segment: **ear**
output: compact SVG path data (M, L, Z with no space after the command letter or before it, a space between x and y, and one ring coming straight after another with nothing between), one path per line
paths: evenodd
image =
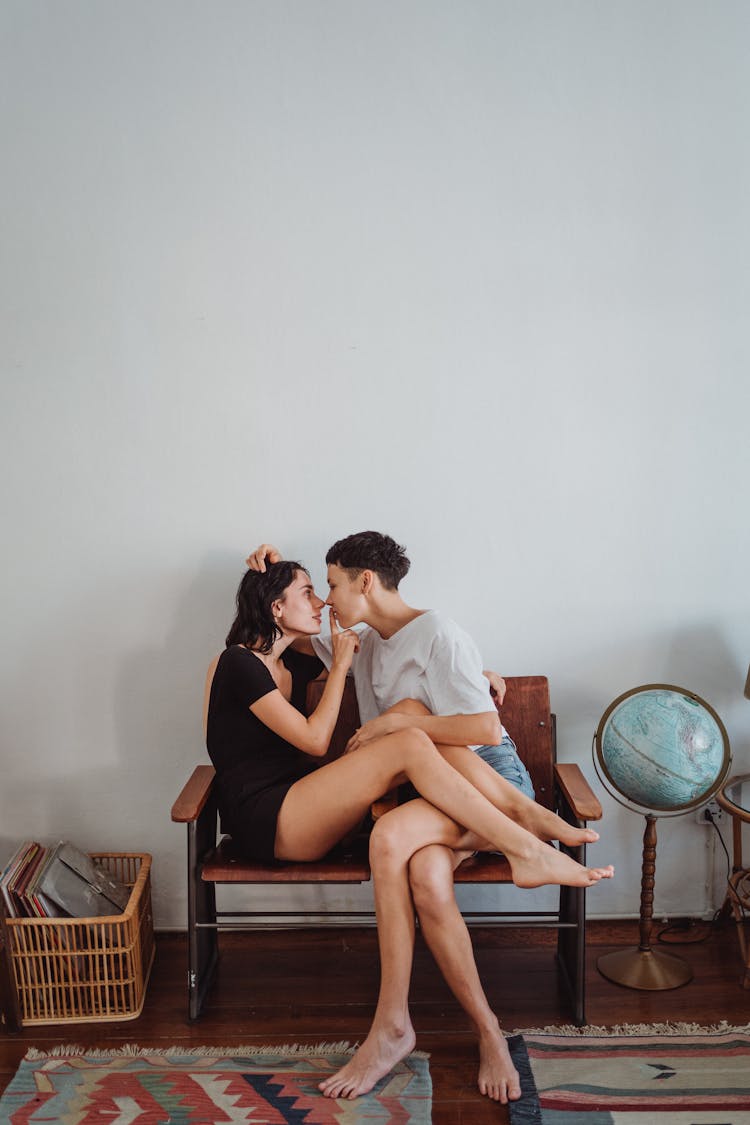
M361 593L366 594L371 593L374 585L374 571L365 569L361 573L360 577L361 587Z
M279 617L281 612L282 604L282 600L275 600L271 605L271 611L274 618L276 621Z

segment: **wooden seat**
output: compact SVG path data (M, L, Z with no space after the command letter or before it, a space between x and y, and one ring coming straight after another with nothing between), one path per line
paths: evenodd
M338 858L330 856L315 863L296 863L281 861L267 864L246 859L238 851L230 837L224 837L215 849L210 852L202 866L201 877L203 881L223 884L240 883L360 883L370 880L370 868L365 853L355 859L351 854Z
M272 910L265 904L249 911L217 911L215 886L225 884L267 885L367 883L371 878L365 835L359 834L316 863L259 863L239 855L229 837L220 835L212 765L197 765L172 808L172 820L187 825L188 865L189 1010L191 1020L199 1015L218 960L218 931L229 929L251 929L260 919L320 916L322 910ZM501 718L515 741L532 778L538 802L555 811L569 823L580 827L602 816L601 807L577 765L556 763L555 716L550 712L548 683L545 677L509 677ZM533 925L546 925L558 930L557 959L571 1002L571 1019L578 1025L585 1023L585 889L561 887L556 910L466 911L472 919L481 919L482 924L516 924L527 916ZM465 860L455 872L455 883L504 885L512 882L510 866L502 855L484 854ZM339 718L325 762L339 757L359 721L353 683L348 680ZM323 689L323 681L315 681L308 690L308 710L315 708ZM563 849L580 862L585 862L585 847ZM373 918L373 910L346 912L346 918Z

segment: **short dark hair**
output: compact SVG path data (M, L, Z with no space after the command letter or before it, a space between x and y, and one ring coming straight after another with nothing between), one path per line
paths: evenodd
M237 614L226 638L226 647L236 644L242 644L267 654L281 632L275 622L271 605L282 597L299 572L308 573L305 567L297 562L285 560L276 563L266 562L266 572L262 573L249 569L243 577L236 595Z
M409 572L410 562L405 553L405 548L396 543L390 536L374 531L366 531L350 535L334 543L326 554L326 564L339 566L347 571L352 578L365 569L373 570L378 576L386 589L396 590L401 580Z

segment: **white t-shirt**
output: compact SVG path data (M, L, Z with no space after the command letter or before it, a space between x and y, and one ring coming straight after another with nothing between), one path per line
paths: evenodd
M360 633L360 647L353 659L351 669L354 679L361 721L365 724L402 699L411 698L421 701L434 715L479 714L495 711L487 680L482 673L482 660L478 649L471 637L454 622L439 611L429 610L415 618L386 640L367 625ZM312 636L311 640L316 653L329 669L333 658L330 637Z

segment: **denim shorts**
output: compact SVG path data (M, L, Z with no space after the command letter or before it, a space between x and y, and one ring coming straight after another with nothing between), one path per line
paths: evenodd
M532 782L528 771L518 755L516 747L512 739L506 733L499 745L484 745L475 749L475 753L486 762L500 775L510 782L532 800L535 796Z

